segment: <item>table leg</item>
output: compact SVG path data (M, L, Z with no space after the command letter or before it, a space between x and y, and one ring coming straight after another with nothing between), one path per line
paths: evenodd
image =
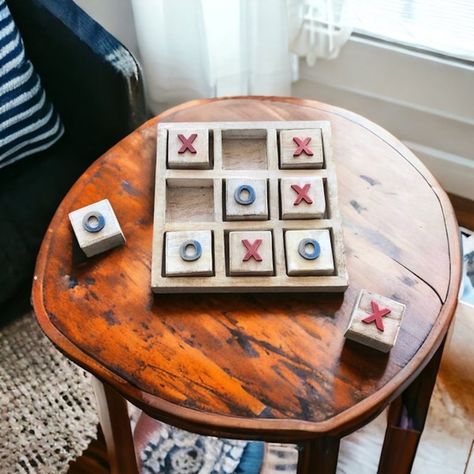
M340 441L338 438L326 437L323 437L303 442L299 444L299 454L298 459L297 474L313 474L316 472L319 474L331 474L336 472Z
M112 474L138 474L138 471L131 429L126 400L116 391L108 385L93 376L93 385L98 403L100 421L104 435Z
M411 470L428 412L431 397L434 387L443 351L445 340L444 340L428 364L409 387L390 405L388 413L388 421L378 469L378 474L409 474Z

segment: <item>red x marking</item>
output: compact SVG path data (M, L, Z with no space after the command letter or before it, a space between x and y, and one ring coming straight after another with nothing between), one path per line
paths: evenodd
M243 261L247 261L251 259L249 258L254 258L257 262L261 262L262 260L261 256L259 255L257 251L259 247L262 243L262 239L257 239L252 243L251 243L246 239L242 240L242 242L245 247L247 251L243 259Z
M179 155L185 153L188 149L191 153L195 154L196 153L196 149L194 148L192 144L195 140L197 138L197 134L193 133L187 138L183 135L182 134L178 134L178 139L182 142L182 146L181 147L178 151Z
M313 152L308 146L308 145L312 138L308 137L301 139L297 137L293 137L293 142L298 146L293 155L294 156L300 156L303 152L308 156L313 156Z
M294 202L294 206L299 205L303 200L307 203L312 205L313 201L307 194L312 184L308 183L301 187L300 186L295 184L291 185L291 188L298 194Z
M382 318L390 313L392 311L388 308L384 308L380 309L378 305L375 301L371 301L372 313L361 321L367 324L374 322L378 330L384 332L384 326Z

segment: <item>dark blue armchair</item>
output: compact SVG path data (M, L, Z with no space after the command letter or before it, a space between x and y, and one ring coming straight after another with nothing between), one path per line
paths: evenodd
M106 150L146 120L143 84L139 65L129 51L82 10L71 0L6 0L23 38L27 54L41 77L46 92L60 114L65 127L65 135L50 149L19 161L0 170L0 324L27 310L36 256L43 236L58 204L71 186L87 167Z

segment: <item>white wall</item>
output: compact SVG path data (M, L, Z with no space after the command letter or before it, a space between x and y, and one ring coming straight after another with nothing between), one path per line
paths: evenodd
M129 49L135 57L138 57L138 49L132 8L130 0L73 0L77 4Z

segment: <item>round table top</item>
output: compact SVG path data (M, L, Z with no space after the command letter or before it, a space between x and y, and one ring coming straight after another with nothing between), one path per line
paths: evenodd
M167 111L143 125L98 159L78 180L59 207L45 236L38 259L33 287L33 305L42 330L67 356L112 386L151 415L184 428L211 434L287 440L353 430L379 412L414 379L444 339L455 308L461 272L458 230L452 207L436 180L405 146L379 126L349 111L313 101L285 98L243 98L192 101ZM149 287L152 244L156 129L157 121L254 121L259 120L330 120L350 285L345 294L233 294L153 295ZM388 355L346 340L343 335L358 293L363 288L393 298L408 306L396 345ZM110 200L127 240L126 245L89 259L81 258L74 248L74 237L67 213L105 198Z

